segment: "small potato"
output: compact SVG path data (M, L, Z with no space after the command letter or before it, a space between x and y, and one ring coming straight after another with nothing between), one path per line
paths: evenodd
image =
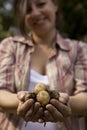
M37 94L41 91L43 90L47 90L46 84L45 86L43 83L39 83L35 85L34 89L34 93Z
M50 99L54 98L58 100L59 100L59 96L60 96L58 92L54 90L50 90L49 92L48 90L50 97Z
M50 97L49 93L47 91L43 90L39 92L36 97L37 101L41 103L43 106L49 103Z
M24 101L25 101L31 98L35 100L36 100L36 96L34 92L33 94L32 91L30 94L30 92L26 94L25 97Z

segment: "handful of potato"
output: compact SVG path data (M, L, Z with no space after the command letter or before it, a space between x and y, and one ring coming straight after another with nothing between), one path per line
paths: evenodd
M31 92L27 93L25 97L25 101L29 99L30 98L32 98L37 101L41 103L42 106L44 106L48 104L50 100L50 99L55 98L55 99L59 99L59 93L53 90L52 92L52 90L48 90L46 86L46 85L43 84L43 83L39 83L35 85L33 92Z

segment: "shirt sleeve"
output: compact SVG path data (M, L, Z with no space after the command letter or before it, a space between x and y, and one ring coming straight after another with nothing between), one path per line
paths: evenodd
M14 76L15 70L15 58L14 51L15 51L12 39L11 37L4 39L0 44L0 89L4 89L12 92L15 92Z
M77 55L75 67L75 83L76 83L74 95L75 94L82 92L86 92L87 90L87 43L79 42L77 49Z

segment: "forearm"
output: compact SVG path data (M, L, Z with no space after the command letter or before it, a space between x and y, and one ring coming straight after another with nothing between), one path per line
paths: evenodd
M0 111L2 112L15 113L16 113L17 109L17 108L19 101L17 97L17 94L12 93L4 90L0 90Z
M83 94L85 93L80 93L80 94L73 96L70 97L69 104L71 108L72 112L72 115L76 115L87 116L87 93Z

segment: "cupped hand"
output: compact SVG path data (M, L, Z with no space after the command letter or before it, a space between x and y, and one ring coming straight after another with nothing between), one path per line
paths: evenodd
M17 110L17 114L21 117L26 121L30 121L35 122L42 121L43 123L43 120L41 118L43 114L43 108L42 108L40 103L39 102L35 102L35 100L33 99L29 99L26 101L24 101L25 95L28 93L26 91L22 91L18 93L17 96L19 100L19 104Z
M55 99L51 99L49 104L46 105L46 110L44 112L44 118L45 122L59 122L57 121L61 122L65 121L65 118L69 117L71 114L71 109L68 105L69 97L66 93L60 93L60 95L59 100Z

